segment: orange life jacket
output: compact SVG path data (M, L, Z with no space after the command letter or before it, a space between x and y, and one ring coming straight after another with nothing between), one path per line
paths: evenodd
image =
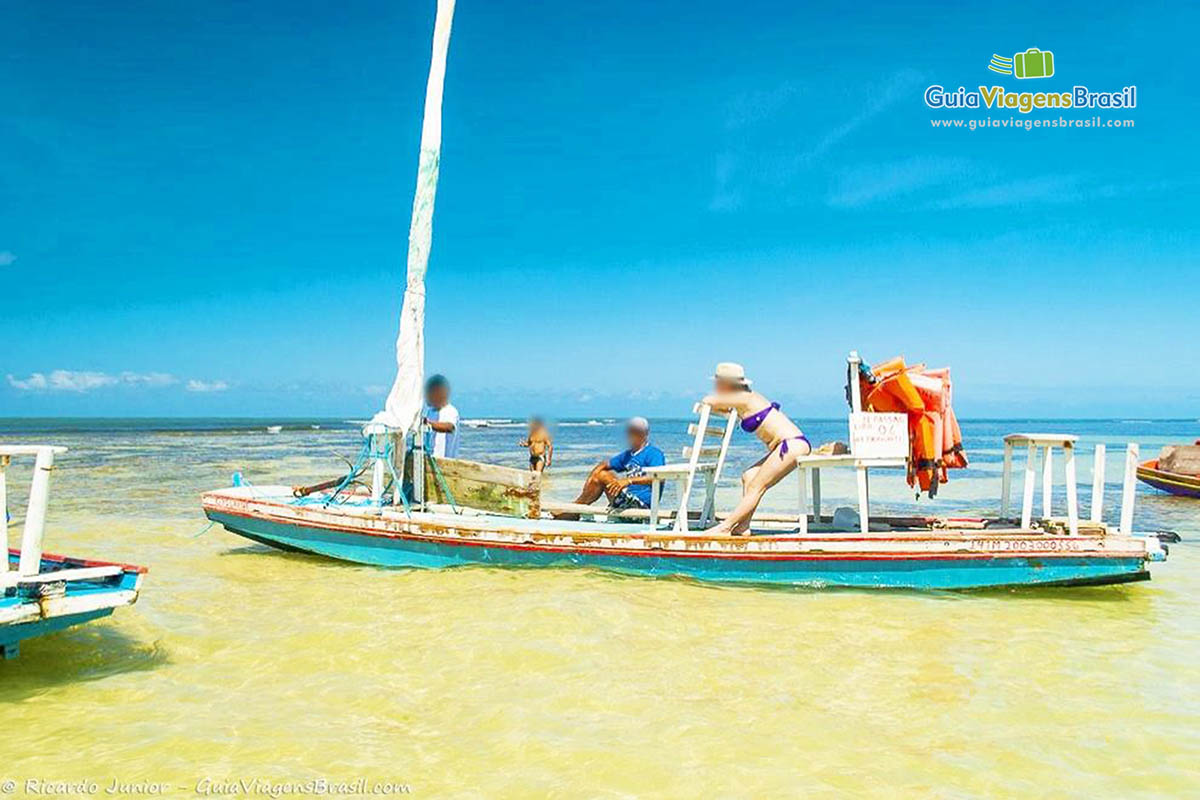
M952 468L966 468L967 460L962 447L961 432L951 404L952 392L948 368L928 370L923 365L907 366L902 357L896 357L858 374L864 409L868 411L905 413L908 418L910 449L908 480L910 486L918 486L931 497L936 496L938 486L948 480L947 469Z

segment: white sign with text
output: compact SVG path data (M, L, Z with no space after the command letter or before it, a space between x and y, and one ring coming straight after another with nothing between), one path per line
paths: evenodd
M909 454L907 415L898 413L851 412L849 421L850 443L851 453L858 458L906 458Z

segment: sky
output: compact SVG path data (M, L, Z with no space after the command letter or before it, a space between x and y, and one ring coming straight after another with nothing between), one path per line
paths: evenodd
M441 166L427 292L427 368L450 376L462 415L687 415L718 360L741 361L759 388L800 417L841 415L846 351L952 367L960 417L1200 417L1200 305L1194 36L1200 17L1196 3L923 3L665 2L459 2L450 45ZM0 0L0 416L368 416L380 408L391 380L435 2L114 1ZM1116 90L1137 85L1137 108L1094 111L930 110L923 97L930 84L1025 91ZM1088 119L1133 119L1133 128L933 128L934 119ZM1055 76L1022 80L988 71L989 58L1032 48L1054 52Z

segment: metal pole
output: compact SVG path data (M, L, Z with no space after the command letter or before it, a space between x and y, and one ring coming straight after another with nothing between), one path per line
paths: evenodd
M422 416L422 420L418 425L415 433L413 479L414 505L419 508L423 508L425 497L425 451L424 446L426 425Z

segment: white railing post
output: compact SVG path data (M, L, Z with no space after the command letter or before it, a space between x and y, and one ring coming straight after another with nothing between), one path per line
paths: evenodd
M1135 443L1128 443L1126 451L1125 467L1120 522L1120 534L1126 536L1132 535L1133 518L1136 484L1136 473L1138 462L1139 446Z
M0 455L0 522L3 526L4 535L3 540L0 544L0 559L2 563L0 567L0 574L7 572L9 568L8 541L7 496L6 471L10 461L10 457L6 455Z
M1000 518L1007 518L1009 511L1012 479L1013 453L1013 444L1006 439L1004 447Z
M1090 521L1099 524L1102 520L1105 482L1105 469L1106 447L1104 443L1096 445L1093 462L1093 478L1090 513Z
M1035 471L1037 448L1032 441L1028 444L1024 475L1021 528L1027 530L1031 527L1035 485Z
M859 380L860 368L862 360L857 351L851 351L848 356L849 372L849 387L851 395L851 403L852 411L857 412L862 411L862 407L861 388Z
M1042 448L1043 458L1042 490L1043 510L1043 518L1049 520L1052 515L1053 460L1052 456L1053 448L1048 444Z
M22 576L33 576L39 574L42 553L49 489L49 480L54 461L54 449L50 447L38 447L32 479L21 548L19 571Z
M1074 443L1070 441L1065 441L1064 446L1068 523L1069 535L1078 535L1078 493Z

